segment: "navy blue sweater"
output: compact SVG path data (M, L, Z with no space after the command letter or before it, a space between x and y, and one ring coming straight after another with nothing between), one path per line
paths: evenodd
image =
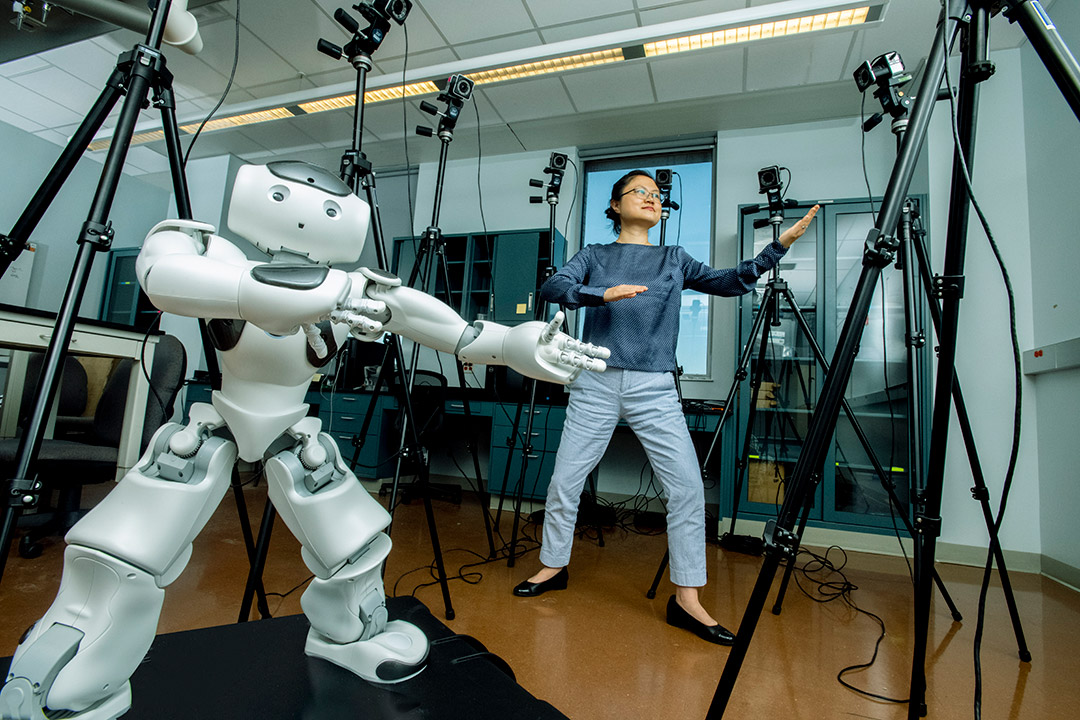
M694 259L680 246L662 246L616 243L587 245L541 286L541 298L574 309L587 306L582 340L611 349L608 366L626 369L663 372L675 370L682 292L685 288L720 296L739 296L752 290L760 276L773 268L787 250L774 240L755 257L729 269L715 269ZM634 297L605 303L603 296L605 289L622 284L645 285L649 290Z

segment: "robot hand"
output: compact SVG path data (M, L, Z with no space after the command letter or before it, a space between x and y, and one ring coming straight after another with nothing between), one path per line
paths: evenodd
M376 300L349 298L343 303L341 307L330 314L330 321L338 323L343 323L349 326L351 335L361 341L375 341L383 334L383 324L387 319L387 307L384 302Z
M608 349L577 341L558 330L565 317L560 310L550 322L532 321L510 328L493 323L479 322L474 326L480 331L478 336L458 353L462 360L480 363L506 364L517 372L543 381L566 384L572 381L584 370L602 372L607 368L602 359L611 356Z

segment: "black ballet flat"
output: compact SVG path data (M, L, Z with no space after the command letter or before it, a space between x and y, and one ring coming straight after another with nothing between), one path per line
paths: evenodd
M733 645L736 635L719 624L709 626L702 623L685 611L676 601L676 597L672 595L668 602L666 620L669 625L682 629L689 630L699 637L709 642L726 646Z
M553 577L545 581L533 583L526 580L518 584L513 590L514 595L520 597L536 597L550 590L566 590L568 581L568 570L564 567Z

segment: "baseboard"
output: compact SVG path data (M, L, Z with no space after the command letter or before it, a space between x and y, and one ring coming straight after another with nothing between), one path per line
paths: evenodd
M1080 591L1080 569L1046 556L1041 556L1042 561L1041 570L1042 574L1074 590Z

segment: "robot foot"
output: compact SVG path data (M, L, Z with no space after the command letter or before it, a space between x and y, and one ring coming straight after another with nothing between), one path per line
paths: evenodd
M403 621L389 621L384 631L369 639L340 645L328 640L314 629L309 630L304 652L310 656L321 658L349 670L364 679L375 683L392 684L412 678L424 669L428 661L429 644L427 638L418 627Z
M125 714L131 708L132 698L130 683L125 683L119 691L82 711L44 710L35 701L32 686L20 687L22 678L11 679L0 694L0 717L33 720L47 720L48 718L61 717L67 720L115 720Z

